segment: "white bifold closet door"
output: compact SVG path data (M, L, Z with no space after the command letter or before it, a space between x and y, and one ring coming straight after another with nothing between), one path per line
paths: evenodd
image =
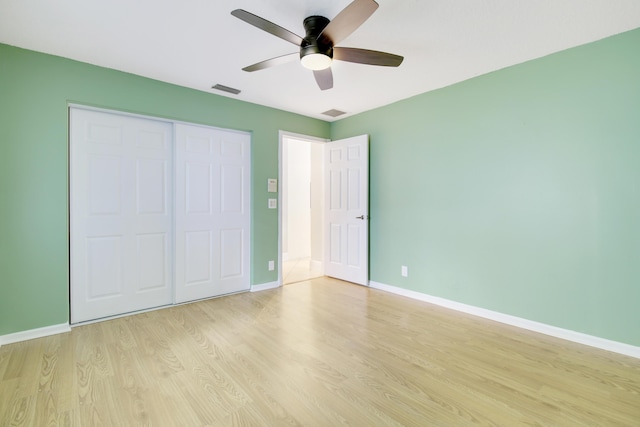
M175 234L176 302L183 302L241 291L249 289L250 226L250 138L248 134L191 125L175 124L176 148L176 227Z
M170 123L77 109L70 109L70 188L71 276L71 321L75 323L170 304L173 296L172 277L172 127Z
M250 136L244 133L104 112L71 108L70 113L70 174L71 322L75 323L246 290L250 288Z

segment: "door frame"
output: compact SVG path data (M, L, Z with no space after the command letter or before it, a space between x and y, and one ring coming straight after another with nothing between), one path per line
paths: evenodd
M283 188L282 184L283 170L283 142L285 138L290 138L304 140L313 143L317 143L324 144L331 141L330 139L316 137L287 131L279 130L278 141L278 191L277 195L278 205L278 257L277 261L278 273L277 286L283 286L283 263L282 250L283 246L282 237L283 232L282 215L282 200ZM322 166L322 183L323 193L321 199L324 206L324 166ZM324 241L324 209L322 209L322 223L323 229L321 233ZM322 261L324 266L324 249L322 252Z

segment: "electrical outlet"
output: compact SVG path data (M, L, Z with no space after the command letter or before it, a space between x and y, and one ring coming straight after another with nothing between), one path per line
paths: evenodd
M275 267L274 265L274 261L273 260L269 260L271 261L268 261L268 269L269 271L273 271Z
M406 266L401 266L401 275L404 277L408 277L408 267Z

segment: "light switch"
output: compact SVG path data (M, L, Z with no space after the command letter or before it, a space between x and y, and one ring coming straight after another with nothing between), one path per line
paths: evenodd
M277 179L268 179L268 187L267 191L270 192L277 192Z
M277 199L268 199L268 208L271 209L276 209L277 207Z

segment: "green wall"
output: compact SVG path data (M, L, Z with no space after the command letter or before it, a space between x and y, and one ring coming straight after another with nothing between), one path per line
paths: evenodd
M0 44L0 335L66 322L68 318L68 279L67 104L71 102L248 131L253 133L253 284L275 281L278 273L266 270L267 260L277 258L277 212L266 208L266 178L277 176L278 129L332 139L367 133L371 135L370 275L372 280L636 346L640 345L640 82L640 29L499 71L333 123L329 123L81 63ZM400 277L400 265L409 266L409 278Z
M329 137L330 125L326 122L305 117L90 65L0 44L0 335L68 322L69 313L68 272L68 152L67 107L70 102L252 132L253 217L252 222L252 284L277 281L277 271L267 272L267 260L277 259L277 210L267 210L266 179L278 176L278 131L283 130L325 138Z
M332 123L332 140L364 133L370 134L370 276L372 280L640 347L640 54L640 30L633 31L512 67ZM409 277L400 276L400 265L408 265Z

